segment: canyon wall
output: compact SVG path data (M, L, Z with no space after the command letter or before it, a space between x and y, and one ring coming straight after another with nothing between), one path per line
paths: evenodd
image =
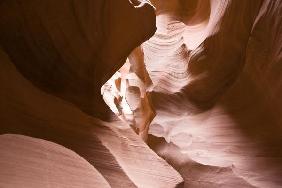
M43 1L32 0L32 1L13 0L11 1L2 1L0 8L0 42L2 47L9 56L20 72L34 84L47 92L56 95L77 105L81 109L90 114L106 119L105 114L108 109L100 96L100 90L102 86L124 63L129 53L137 46L152 36L155 31L155 15L154 10L148 3L136 8L128 1L109 1L99 0L95 1L89 0L69 0L57 1L53 0Z
M145 56L145 64L154 86L152 100L157 115L151 124L149 132L154 136L149 143L154 150L176 168L184 178L186 187L281 187L282 168L281 164L282 158L281 152L282 136L280 95L281 91L281 20L281 1L196 1L195 6L192 1L152 1L157 9L157 30L154 36L142 45Z
M1 169L7 169L7 173L0 172L0 186L18 186L21 181L33 186L61 185L67 187L147 187L260 187L278 188L282 186L282 125L280 92L281 94L282 32L282 2L273 0L251 0L247 1L225 0L153 0L149 1L105 0L51 0L41 1L5 0L0 2L0 111ZM49 168L51 164L65 166L74 165L61 172L54 168L54 177L50 172L35 168L29 160ZM64 165L55 163L68 157L68 161ZM38 161L36 156L50 156ZM35 173L45 181L38 182ZM23 171L32 170L30 174L22 175ZM113 112L120 116L121 121L114 117ZM71 177L75 183L64 181ZM148 147L135 132L139 134L147 143ZM84 177L83 182L78 179L80 175ZM21 163L20 167L10 164ZM69 171L76 172L68 177ZM23 155L21 160L16 155Z
M0 43L1 47L0 58L0 135L1 144L0 161L0 187L153 187L157 185L163 187L176 187L182 183L183 179L174 169L158 156L125 124L118 121L109 123L96 118L108 119L110 110L103 101L100 92L103 83L121 67L129 54L133 49L152 36L155 31L155 15L153 7L148 4L132 4L128 1L123 0L97 1L87 0L37 1L8 0L0 2Z

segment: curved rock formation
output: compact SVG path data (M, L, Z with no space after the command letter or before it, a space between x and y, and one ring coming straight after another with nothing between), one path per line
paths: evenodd
M158 148L150 141L153 148L181 173L188 187L233 187L237 185L241 187L281 187L282 163L281 146L282 142L281 117L280 92L281 80L280 75L281 65L281 3L277 1L201 1L161 1L155 0L153 4L157 7L157 31L153 37L142 45L145 56L145 64L154 86L152 99L157 115L153 121L149 132L158 137L164 137L166 141L160 141ZM196 4L188 17L182 14L185 4L195 2ZM210 10L208 16L201 13L201 8Z
M107 104L116 115L122 120L133 128L137 134L141 136L144 141L146 141L148 134L149 126L151 122L155 116L155 112L153 108L152 109L151 97L150 95L152 82L146 69L144 63L144 54L140 47L134 50L130 55L128 59L121 69L112 76L103 86L101 90L101 94L103 95L103 98Z
M0 2L0 43L2 47L0 63L0 133L22 134L55 142L76 152L96 168L111 187L239 187L281 187L282 165L281 87L282 37L281 19L282 2L274 0L239 1L233 0L151 0L151 3L146 0L63 0L59 1L51 0L41 1L5 0ZM115 121L107 123L93 117L108 119L109 109L104 103L100 91L105 82L101 92L106 102L111 108L125 122ZM171 166L156 156L126 124L132 125L135 131L145 140L149 131L148 144L156 153L167 161Z
M110 186L100 173L84 159L73 152L61 146L45 140L37 139L20 135L8 135L0 135L0 147L1 151L0 156L0 166L1 170L0 175L0 186L3 187L43 187L93 187L93 185L100 187L110 188Z
M180 175L169 165L150 150L134 133L130 128L119 122L107 123L88 115L103 118L107 118L108 108L104 105L100 91L102 85L124 62L131 50L150 37L155 32L155 16L154 9L148 3L132 4L125 0L115 1L116 0L106 1L102 0L94 1L83 0L43 1L32 0L27 2L20 0L0 1L0 43L1 47L0 58L0 80L1 84L0 95L0 134L21 134L54 142L74 151L96 168L111 187L154 187L154 185L175 187L183 181ZM7 147L3 155L14 152ZM26 170L30 165L23 162ZM30 185L30 181L26 180L25 186ZM13 187L18 185L13 183Z
M175 187L182 182L182 178L175 170L159 157L127 126L120 122L107 123L86 114L74 105L68 102L40 90L34 86L19 73L4 52L0 51L0 127L0 134L19 134L42 139L56 143L72 150L85 159L100 172L111 187L154 187L157 185L161 187ZM3 155L13 152L6 148L8 150L1 150ZM95 174L90 175L95 177Z
M122 66L130 52L136 47L153 35L155 31L155 16L154 9L147 3L136 8L126 0L112 0L108 1L102 0L66 0L58 1L54 0L42 1L32 0L28 2L21 0L6 0L1 2L0 7L0 44L12 60L22 74L43 90L60 97L73 103L83 110L88 113L105 119L107 109L100 95L100 89L105 82Z

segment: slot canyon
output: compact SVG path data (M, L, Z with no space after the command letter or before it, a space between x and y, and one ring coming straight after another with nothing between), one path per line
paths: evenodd
M282 98L282 6L282 1L278 0L103 0L0 0L0 188L102 188L106 187L121 188L127 187L156 188L282 188Z

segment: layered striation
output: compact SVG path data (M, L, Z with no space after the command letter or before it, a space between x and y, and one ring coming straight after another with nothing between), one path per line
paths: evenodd
M175 187L182 183L182 177L169 165L149 148L134 132L130 127L119 121L108 123L86 114L74 105L66 101L41 91L21 75L5 53L1 50L0 59L1 65L0 72L0 115L1 127L0 131L1 149L0 158L4 160L0 163L1 169L8 169L0 173L0 179L6 179L0 185L14 187L19 187L32 185L36 187L39 185L43 187L60 184L60 187L105 187L109 186L114 187ZM35 169L43 164L45 168L49 168L51 172ZM60 173L53 165L60 162L57 168L63 168ZM38 178L49 178L51 180L37 181ZM72 177L75 184L69 184L68 180ZM16 134L20 136L6 136L6 134ZM32 173L26 175L22 175L23 171ZM50 158L43 158L40 156L49 156ZM70 163L77 166L69 167ZM37 173L39 174L32 179L33 175ZM23 157L17 158L16 154ZM70 160L67 163L66 158Z
M155 15L153 7L147 3L132 2L124 0L96 1L89 0L36 1L9 0L0 2L0 44L1 48L0 57L0 127L1 151L0 156L2 170L0 174L1 186L7 187L48 187L52 186L71 187L175 187L182 183L183 179L174 169L158 156L126 125L119 121L111 123L104 122L97 118L109 119L110 111L103 101L100 92L102 86L123 64L129 54L133 49L152 36L155 31Z
M41 1L5 0L0 2L0 125L1 141L0 166L6 169L8 173L0 173L0 185L19 186L19 182L28 182L27 186L68 185L68 177L77 182L69 186L104 187L261 187L277 188L282 186L282 127L280 94L281 90L282 37L281 18L282 2L273 0L239 1L231 0L151 0L151 2L138 0L63 0L59 1L51 0ZM51 164L66 170L60 171L54 167L54 173L32 166L38 163L49 169ZM111 115L110 109L124 121L103 122L100 118L108 120ZM36 174L42 181L31 180ZM32 169L29 175L21 172ZM20 174L9 180L9 175ZM49 156L39 160L37 156ZM11 163L23 163L17 167ZM59 159L67 162L57 164ZM151 149L142 141L146 140ZM102 97L110 107L105 104Z
M280 179L282 174L281 135L281 124L279 95L281 87L280 69L281 57L281 15L281 3L276 1L198 1L152 1L156 8L157 18L157 31L151 39L142 44L145 64L153 83L152 102L157 114L150 127L149 133L164 140L153 138L149 142L152 148L178 170L185 180L185 187L281 187L282 183Z
M30 188L42 187L94 187L93 186L109 188L111 187L101 174L91 165L84 159L72 151L65 148L57 144L40 139L33 138L21 135L6 134L0 136L0 149L1 147L0 162L1 171L0 176L0 187L32 187Z

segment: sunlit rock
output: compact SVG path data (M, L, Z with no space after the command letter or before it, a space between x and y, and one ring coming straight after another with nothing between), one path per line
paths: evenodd
M155 116L155 112L152 107L150 95L149 93L151 89L151 81L149 76L144 65L143 54L140 48L135 49L121 69L112 76L101 89L101 93L103 96L103 98L107 104L116 115L122 120L127 123L146 141L148 133L149 127L151 122Z

